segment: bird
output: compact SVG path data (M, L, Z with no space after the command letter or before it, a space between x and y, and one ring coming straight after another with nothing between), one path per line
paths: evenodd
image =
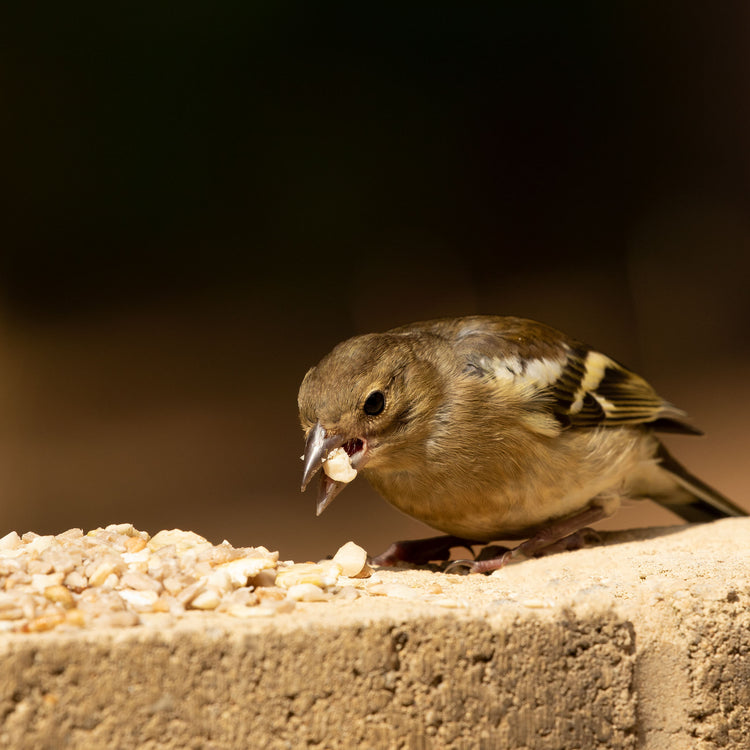
M318 516L359 472L391 506L443 533L426 539L397 541L371 561L379 566L449 560L452 548L487 544L484 554L449 564L448 572L491 572L518 558L582 546L590 537L589 525L614 514L624 499L650 498L689 522L705 522L725 517L747 515L743 509L688 471L666 449L658 433L703 434L689 420L685 412L663 399L645 379L605 354L545 324L515 316L475 315L418 322L381 332L355 336L340 343L305 374L298 395L300 421L305 437L302 491L320 469L317 504ZM331 470L337 453L348 463L345 478ZM521 541L511 548L489 544L500 541Z

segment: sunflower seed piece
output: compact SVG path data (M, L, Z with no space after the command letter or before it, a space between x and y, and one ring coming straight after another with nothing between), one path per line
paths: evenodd
M45 615L31 619L28 623L24 624L21 628L23 632L41 632L53 629L58 625L64 622L66 618L63 613L54 613L56 614Z
M111 560L106 560L97 564L94 562L91 566L87 566L88 579L91 586L101 586L108 578L111 574L115 572L118 566L116 561ZM88 567L92 568L91 572L88 572Z
M121 577L120 582L123 587L136 590L148 590L156 592L161 591L163 587L162 583L140 572L129 570Z
M93 618L92 623L97 627L109 627L114 628L131 627L139 624L140 620L139 616L135 613L130 611L115 611L113 612L104 612Z
M190 606L195 609L206 610L210 610L215 609L221 603L221 596L216 590L209 588L199 594L191 601Z
M217 566L217 571L221 571L227 574L233 586L238 587L247 585L248 579L255 577L264 570L269 568L273 568L275 564L272 559L260 557L244 557L224 563Z
M119 591L119 595L124 600L138 612L145 611L147 612L152 610L159 597L156 591L150 590L142 590L127 589Z
M11 531L0 539L0 550L14 550L20 547L22 544L21 538L16 531Z
M83 627L85 624L85 618L83 613L79 610L74 608L75 609L68 610L65 614L65 623L72 626L79 627Z
M329 452L323 465L323 469L326 475L336 481L347 483L351 482L357 475L357 470L353 468L350 457L343 448L339 447Z
M167 593L173 596L175 596L188 587L196 582L194 577L186 575L180 575L178 576L169 576L162 581L163 586Z
M125 546L126 552L132 554L137 553L146 548L147 544L147 540L139 536L130 536L125 542Z
M210 544L207 539L191 531L185 531L177 529L159 531L148 543L149 548L154 551L166 546L174 545L178 553L181 554L191 549L201 546Z
M0 621L12 620L16 620L24 618L24 613L20 606L15 607L0 609Z
M54 586L61 584L64 577L62 573L53 573L51 574L33 574L31 577L31 586L36 592L43 593L47 587Z
M341 568L341 574L347 577L359 577L367 569L368 577L372 572L367 563L367 554L366 550L352 541L350 541L339 548L333 558L333 562L338 564Z
M31 539L24 550L28 553L35 553L40 554L54 543L54 536L49 535L41 536L38 535ZM23 538L25 539L27 535L25 534Z
M49 561L42 559L31 559L27 565L27 572L33 575L36 574L47 574L53 572L53 565Z
M54 603L60 604L62 606L66 609L71 609L74 605L74 601L71 591L64 586L59 584L49 586L43 590L45 598Z
M203 591L205 587L203 581L198 581L186 587L181 591L175 597L180 604L186 607Z
M269 601L282 601L286 596L286 590L275 586L271 587L257 588L254 592L258 600L262 602Z
M321 588L311 583L301 583L290 586L287 592L287 598L296 601L313 602L322 601L326 601L331 597Z
M64 578L64 585L68 588L77 593L81 593L88 586L88 582L85 576L77 570L73 570Z

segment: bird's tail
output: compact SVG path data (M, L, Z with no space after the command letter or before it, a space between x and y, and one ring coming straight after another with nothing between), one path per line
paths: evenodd
M657 495L652 498L690 523L712 521L722 518L748 516L747 512L716 490L692 474L669 453L663 444L659 443L655 458L657 459L659 468L665 471L676 484L676 491L663 495Z

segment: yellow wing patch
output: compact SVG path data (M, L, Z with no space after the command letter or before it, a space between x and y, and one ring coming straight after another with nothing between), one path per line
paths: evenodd
M592 350L572 351L567 366L554 387L558 417L565 424L572 426L610 426L656 422L673 423L671 427L691 432L684 413L661 398L647 381L605 355Z

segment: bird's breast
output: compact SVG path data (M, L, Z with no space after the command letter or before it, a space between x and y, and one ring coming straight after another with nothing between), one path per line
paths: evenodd
M643 437L631 430L569 433L526 450L524 461L520 464L499 451L491 461L488 456L421 463L398 471L379 470L363 473L376 490L390 503L403 512L445 533L483 541L526 536L523 532L554 519L570 515L584 508L598 495L620 493L627 477L644 457Z
M586 489L581 493L567 493L560 498L557 488L549 483L490 485L484 482L471 482L464 478L446 478L443 474L438 481L425 483L425 477L411 477L406 471L393 475L370 478L375 489L390 503L403 512L444 533L484 541L515 537L525 530L544 523L552 518L567 515L581 509L592 496Z

